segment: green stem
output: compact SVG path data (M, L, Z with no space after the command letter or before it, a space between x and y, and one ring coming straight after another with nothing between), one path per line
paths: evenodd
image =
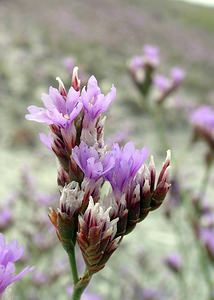
M203 197L205 196L209 181L209 180L211 173L211 164L208 164L205 169L204 177L203 177L200 188L199 192L199 196Z
M74 288L74 291L72 296L72 300L80 300L83 293L86 287L87 286L84 286L80 288Z
M73 293L72 298L72 300L80 300L82 295L84 291L88 285L90 281L92 275L90 275L90 274L87 270L87 268L84 275L84 276L75 284Z
M77 267L75 253L75 247L73 247L73 249L68 253L69 259L70 264L73 278L73 282L75 286L78 283L79 279Z
M162 141L161 142L161 153L164 148L164 152L167 149L169 149L169 143L168 143L166 134L167 134L166 130L166 126L165 119L164 108L161 106L163 105L160 105L153 108L153 118L155 122L156 130L156 131L158 135L158 140Z

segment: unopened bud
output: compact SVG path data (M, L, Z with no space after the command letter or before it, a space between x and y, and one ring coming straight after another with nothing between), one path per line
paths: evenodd
M81 90L80 89L80 83L81 83L79 78L78 75L78 67L76 67L78 66L74 67L72 76L72 80L71 84L73 88L77 91Z
M57 80L59 84L59 88L58 89L61 95L63 96L67 96L67 93L63 83L61 79L59 78L61 77L56 77L56 81Z

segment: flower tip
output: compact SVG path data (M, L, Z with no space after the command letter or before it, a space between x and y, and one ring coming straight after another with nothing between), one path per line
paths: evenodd
M170 163L171 159L171 150L169 148L167 151L166 161L169 161Z
M155 164L154 157L152 154L150 157L150 166L154 168L155 168Z
M71 84L73 88L77 91L81 90L80 89L80 80L78 76L78 71L79 69L76 65L73 70L72 79Z
M56 77L56 81L57 80L59 84L59 88L58 89L60 93L62 96L66 96L67 94L65 87L63 83L63 82L60 77Z

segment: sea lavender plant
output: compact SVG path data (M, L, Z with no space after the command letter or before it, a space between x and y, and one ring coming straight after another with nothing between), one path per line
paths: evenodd
M136 150L132 142L127 143L124 147L114 144L109 150L104 142L104 125L106 117L103 115L114 100L116 95L116 90L114 85L106 96L102 93L94 76L89 77L87 87L81 88L76 66L73 72L71 87L67 92L62 82L58 77L59 89L50 87L49 94L44 94L42 98L45 108L40 108L33 106L28 107L29 114L25 118L47 124L50 130L50 136L42 135L42 140L49 149L54 152L59 161L58 180L61 195L58 209L51 208L49 215L50 219L56 230L58 237L69 257L73 278L74 285L72 299L78 300L89 283L93 274L103 269L110 257L119 246L124 236L132 231L136 225L146 217L150 211L157 209L163 201L170 187L169 171L170 167L170 151L167 152L167 157L158 176L156 171L153 156L148 167L144 163L148 155L147 149ZM76 242L81 250L86 266L86 272L79 278L75 255L75 248ZM102 191L107 181L111 185L108 192L104 197Z
M146 99L151 96L155 100L154 103L161 104L179 88L183 81L186 75L184 70L179 67L175 67L171 69L169 78L164 75L157 73L158 67L160 63L159 47L148 45L143 46L143 53L139 56L135 56L130 60L129 67L129 72L132 79L136 87L137 87L144 99ZM151 105L151 103L146 103L144 104ZM150 93L153 91L154 89L154 93Z
M23 256L24 250L23 248L18 246L17 241L13 241L7 244L5 240L4 235L0 233L0 271L1 269L0 276L0 299L2 299L2 296L8 286L13 283L20 280L25 275L29 272L32 271L32 268L27 266L20 273L16 274L15 271L15 263Z
M133 81L144 97L147 97L151 87L153 79L153 75L155 70L159 64L159 48L156 47L151 45L146 45L143 47L143 51L142 55L138 56L134 56L131 60L129 66L129 71Z

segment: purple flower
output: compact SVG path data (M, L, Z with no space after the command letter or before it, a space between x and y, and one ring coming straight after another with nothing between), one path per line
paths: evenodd
M17 274L15 274L15 265L14 263L20 259L23 255L23 248L19 247L16 241L12 241L11 243L6 244L3 234L0 234L0 295L4 292L7 287L14 282L19 280L27 273L33 269L29 267L27 267Z
M143 56L135 56L131 59L130 64L130 70L134 72L137 72L138 70L143 68L144 64L144 60Z
M196 126L201 127L208 130L214 130L214 109L208 106L202 106L193 111L192 114L190 116L190 120L192 124Z
M44 133L40 133L39 136L40 141L50 150L52 150L52 145L54 140L51 134L52 133L48 133L47 135Z
M148 151L145 147L140 150L135 149L133 142L128 142L124 147L120 148L118 144L114 144L110 153L114 157L115 161L115 165L113 169L104 176L111 184L114 191L119 194L124 193L128 185L134 178L136 174L141 167L148 155Z
M164 263L165 261L165 263L168 267L170 269L174 272L178 273L181 270L182 266L182 259L179 253L173 253L171 254L165 258Z
M9 208L5 207L0 211L0 230L2 230L6 228L7 228L8 225L11 224L12 220L12 214Z
M84 174L86 178L97 180L101 177L107 174L114 166L114 158L108 153L102 158L100 158L100 156L96 149L94 147L90 147L82 141L79 146L80 147L77 146L73 149L72 154L73 158Z
M171 82L169 78L168 78L163 75L158 74L154 76L153 82L156 88L162 92L166 92L171 86Z
M200 235L201 241L202 241L211 259L214 259L214 231L212 229L208 228L203 228L202 230L201 228Z
M83 88L81 95L81 97L85 112L87 116L90 120L92 120L96 119L99 115L107 110L113 100L115 99L116 95L116 89L112 84L112 87L110 91L106 96L102 94L100 89L98 86L96 78L93 76L91 76L88 81L87 88L88 89Z
M159 48L155 46L151 45L145 45L143 48L144 57L145 61L146 62L154 66L157 66L159 63Z
M181 83L184 79L186 75L184 70L178 67L174 67L171 71L171 77L174 83L175 84L177 85Z
M29 106L28 108L29 114L26 115L26 119L50 125L54 124L64 128L68 127L74 120L80 112L82 108L82 104L80 101L80 92L75 90L73 87L70 88L67 95L63 96L58 89L51 87L49 89L49 94L42 94L42 100L45 108L38 107L34 106Z

